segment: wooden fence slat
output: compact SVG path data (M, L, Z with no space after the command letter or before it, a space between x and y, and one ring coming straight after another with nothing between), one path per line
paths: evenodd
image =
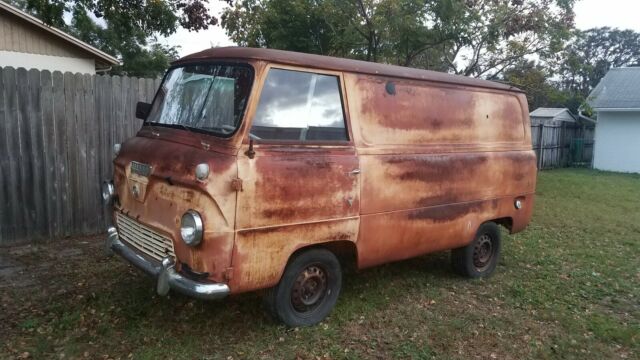
M66 237L78 232L77 226L78 206L79 200L77 190L77 179L75 175L78 173L78 156L76 148L76 114L76 87L74 74L67 72L64 75L65 114L66 120L66 142L64 145L66 149L66 159L68 166L67 176L65 180L65 186L68 199L68 206L65 219L67 232L65 233Z
M7 134L7 146L10 150L7 154L9 158L9 173L6 178L11 191L9 197L11 212L7 218L13 228L13 234L16 239L27 239L27 232L25 216L23 205L21 174L20 125L18 114L17 73L14 68L3 68L3 80L5 103L5 113L6 127L10 130Z
M67 183L68 173L66 127L65 105L64 82L64 78L61 72L57 71L52 74L53 101L54 143L54 147L49 151L54 154L55 181L53 181L53 186L58 200L55 207L56 223L56 237L66 236L68 223L64 220L68 218L69 208L69 200Z
M19 176L19 186L22 202L19 204L22 209L24 223L26 227L26 235L29 241L33 241L33 233L38 230L35 224L36 207L33 190L34 186L33 166L34 158L32 151L32 138L30 135L29 122L30 106L29 101L28 74L26 69L22 68L18 68L16 72L17 108L17 120L19 131L19 147L20 151L19 164L20 173Z
M48 237L50 233L49 222L50 224L47 208L46 169L45 161L44 136L43 118L41 96L41 86L40 71L34 69L30 69L27 75L29 80L28 85L30 100L30 107L28 111L29 126L31 143L33 187L32 188L35 206L35 225L36 227L35 236L39 238Z
M59 227L58 218L55 213L56 211L56 205L59 201L59 194L56 190L55 182L56 178L56 162L54 149L56 148L55 137L55 127L53 109L53 98L52 77L51 72L46 70L41 72L40 81L41 105L42 113L43 147L44 191L44 198L48 223L49 238L59 233Z
M9 199L11 190L9 186L10 163L12 155L9 146L9 140L7 137L11 135L9 123L6 118L5 112L4 77L2 69L0 67L0 154L4 154L0 158L0 245L6 241L15 237L14 230L11 224L11 206Z
M85 203L86 207L85 209L86 223L85 233L90 233L101 227L96 215L101 207L99 194L100 194L99 183L100 185L97 163L98 129L95 116L95 106L94 77L86 73L83 77L84 89L85 113L84 111L85 118L84 122L86 138L86 161L87 177L84 183L84 190L87 196Z

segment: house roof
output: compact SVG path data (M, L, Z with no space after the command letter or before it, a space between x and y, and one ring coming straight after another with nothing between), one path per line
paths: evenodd
M570 116L575 118L567 108L539 108L530 113L530 117L552 118L553 118L563 113L563 112L567 112Z
M118 59L72 36L56 28L47 25L37 18L0 0L0 9L20 18L36 27L45 31L86 52L92 55L97 61L107 64L107 66L120 64L119 63Z
M242 47L219 47L204 50L184 57L174 62L175 65L215 59L241 59L262 60L275 63L311 67L321 69L359 73L394 77L425 80L436 82L510 91L523 92L517 88L512 86L490 81L462 76L433 71L348 59L271 49Z
M610 70L591 93L588 100L591 107L597 110L625 110L640 109L640 67L631 67L627 68L614 68Z

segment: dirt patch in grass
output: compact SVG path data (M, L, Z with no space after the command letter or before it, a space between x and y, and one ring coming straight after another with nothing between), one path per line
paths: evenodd
M0 248L0 358L46 358L227 359L410 358L414 359L639 358L640 344L640 176L610 174L583 170L561 170L541 173L533 223L524 233L505 237L503 257L493 278L471 282L450 273L448 253L441 253L346 275L343 292L334 313L324 322L314 328L288 329L274 322L262 311L260 294L248 294L214 302L202 302L174 294L164 299L155 295L152 280L118 259L102 256L102 236L63 240L40 245Z

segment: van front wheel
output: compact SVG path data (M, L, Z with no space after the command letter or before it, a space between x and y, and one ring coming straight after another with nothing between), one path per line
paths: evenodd
M336 303L341 289L342 275L340 263L333 253L325 249L311 249L296 255L287 266L279 283L274 288L269 289L265 297L265 304L270 313L279 320L291 327L315 325L328 316Z
M473 241L468 245L464 247L452 250L451 257L454 270L460 275L472 278L488 277L493 273L497 265L499 259L501 247L501 237L499 228L497 224L493 222L487 222L480 226Z

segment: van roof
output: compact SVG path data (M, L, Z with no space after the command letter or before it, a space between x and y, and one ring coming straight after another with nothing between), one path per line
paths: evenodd
M510 91L523 92L514 86L485 80L427 70L348 59L271 49L242 47L219 47L204 50L187 56L175 61L174 66L190 62L223 58L234 59L243 59L262 60L274 63L303 66L313 68L376 75L424 80L445 83Z

